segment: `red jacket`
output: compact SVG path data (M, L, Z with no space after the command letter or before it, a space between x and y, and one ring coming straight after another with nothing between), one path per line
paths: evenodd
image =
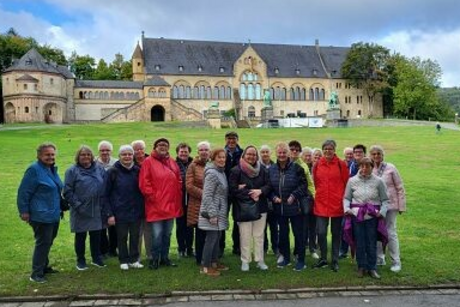
M141 167L139 178L139 186L141 191L144 196L145 204L145 214L147 223L176 218L182 216L182 182L179 168L174 160L169 157L160 157L153 151L151 155L145 159Z
M313 178L316 191L315 196L314 213L316 216L327 217L339 217L344 215L343 206L343 199L346 185L349 177L348 168L345 162L341 160L335 155L329 163L325 157L321 157L313 169Z

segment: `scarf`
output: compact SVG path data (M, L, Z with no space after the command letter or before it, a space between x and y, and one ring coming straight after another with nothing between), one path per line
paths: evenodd
M247 162L243 159L240 159L239 164L242 171L244 173L250 178L254 178L258 176L260 171L260 163L258 160L255 165L255 166L252 165Z

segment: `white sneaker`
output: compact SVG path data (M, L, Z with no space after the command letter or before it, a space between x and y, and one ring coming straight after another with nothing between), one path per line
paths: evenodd
M128 264L124 263L122 264L120 264L120 269L125 271L128 270L129 270L129 268Z
M315 252L312 252L311 255L312 258L315 259L319 259L319 255Z
M144 267L138 260L137 262L136 262L129 264L129 267L133 268L140 269Z
M277 264L285 262L284 261L284 256L281 254L280 254L277 259Z
M241 270L241 271L245 272L249 271L250 267L249 268L249 263L243 262L242 261Z
M385 258L377 258L377 265L380 266L385 266L386 264Z
M397 273L401 271L401 265L399 264L395 264L391 266L390 270L395 273Z
M268 267L263 261L259 261L257 265L257 267L261 270L266 271L264 270L268 270Z

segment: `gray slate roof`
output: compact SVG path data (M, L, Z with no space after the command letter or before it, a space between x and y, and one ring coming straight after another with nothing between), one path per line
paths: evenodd
M237 43L201 41L143 38L143 51L146 74L161 75L167 74L182 75L210 75L233 76L233 64L249 46L247 43ZM315 46L250 43L250 45L257 52L267 65L267 72L270 77L313 77L324 78L328 76L320 61L321 56L328 71L336 70L335 78L339 77L340 67L345 59L349 48L345 47L320 47L318 53ZM179 66L183 66L183 71L179 71ZM224 67L224 72L220 72L220 67ZM197 70L200 65L203 71ZM160 64L160 70L155 69ZM278 73L274 73L277 67Z
M20 77L15 80L17 81L27 81L37 83L39 80L26 73L27 74L25 74Z
M23 55L20 59L15 61L11 66L7 68L4 72L15 71L32 71L53 73L62 75L66 78L74 78L73 74L66 68L68 67L58 65L51 61L46 60L35 48L31 48L25 55Z
M143 87L143 83L141 82L127 81L120 81L114 80L116 81L98 80L76 80L75 87L78 88L103 88L110 89L108 88L119 89L142 89Z
M153 78L148 78L144 83L144 85L151 86L169 86L171 85L162 78L157 76L153 76Z

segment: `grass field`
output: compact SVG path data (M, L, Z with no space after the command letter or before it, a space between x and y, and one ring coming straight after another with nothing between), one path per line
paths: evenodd
M29 283L33 237L31 228L19 219L16 206L16 194L18 185L27 166L35 160L35 148L40 142L51 141L58 146L57 163L62 180L65 170L73 163L75 152L79 145L86 144L94 148L101 139L110 140L116 148L135 139L144 139L149 145L158 137L168 137L173 147L180 141L187 141L195 150L195 144L202 140L209 140L214 147L223 145L225 130L191 129L177 128L173 125L145 123L123 124L44 126L13 130L0 130L0 156L4 158L0 172L0 192L2 208L0 215L0 296L23 295L115 293L163 293L174 290L249 289L283 288L374 284L389 285L419 285L454 282L460 282L459 256L460 252L460 231L457 223L460 216L460 207L458 203L460 183L460 132L444 130L442 134L436 135L433 127L386 127L334 129L247 129L238 131L241 145L274 145L279 141L298 140L305 146L319 147L326 138L334 138L337 142L340 156L344 147L360 143L367 145L380 144L386 149L386 161L394 163L398 167L407 188L408 212L398 218L398 222L403 270L398 274L391 273L388 266L380 269L383 280L376 282L368 278L362 279L355 278L355 265L348 260L341 260L339 273L334 273L329 270L311 270L313 260L307 256L308 269L298 274L291 269L281 270L275 268L275 258L271 253L266 258L270 271L261 272L252 267L250 272L244 273L239 270L240 262L238 257L231 255L228 242L224 262L232 268L219 278L211 279L200 275L193 259L177 259L174 236L172 241L171 256L179 266L178 268L162 268L158 271L142 270L120 272L117 259L110 259L106 269L91 268L81 273L75 269L75 257L68 219L61 222L60 231L51 252L51 264L62 272L50 276L47 284L40 285Z

